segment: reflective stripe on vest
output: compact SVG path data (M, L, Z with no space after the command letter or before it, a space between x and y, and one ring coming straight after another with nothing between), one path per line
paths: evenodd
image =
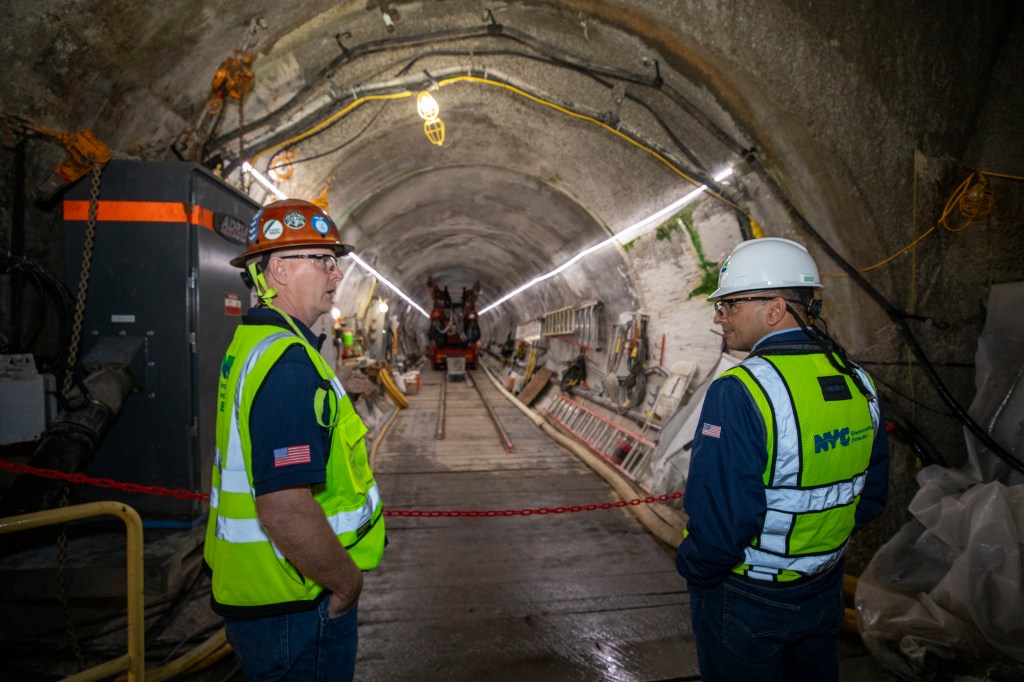
M344 533L358 533L372 521L374 513L381 500L377 484L368 491L365 504L359 510L338 512L326 518L336 534L340 536ZM272 542L265 533L257 518L241 519L218 516L215 531L216 537L227 542L236 543ZM275 552L279 558L284 556L275 547Z
M801 442L801 429L823 428L833 414L851 421L865 416L862 406L867 402L871 434L878 434L879 409L876 401L867 401L854 389L849 400L830 404L830 410L824 410L810 397L816 389L821 360L828 361L823 355L790 356L752 357L725 374L740 379L750 391L764 418L767 438L768 461L764 477L767 508L761 532L744 552L744 563L732 570L742 575L766 581L786 581L823 572L840 560L849 536L836 530L824 549L822 534L813 535L813 525L808 522L798 527L802 515L829 513L827 521L837 528L851 526L855 504L864 487L872 439L860 439L851 445L850 456L858 459L858 470L841 478L808 485L803 479L808 454ZM778 365L794 364L793 376L788 383ZM806 403L803 409L817 408L819 413L796 416L800 402ZM857 368L862 380L874 395L874 387L867 375ZM812 552L804 544L809 534L818 545ZM864 422L852 421L858 427Z
M380 562L385 541L383 510L380 493L369 468L364 438L367 431L336 377L314 348L291 333L263 325L241 325L222 362L218 404L217 448L212 475L210 516L203 555L213 570L212 586L215 603L226 608L264 607L270 605L310 603L324 588L304 576L285 558L260 525L250 470L249 412L257 391L280 358L295 345L302 346L322 379L329 382L336 401L331 404L330 455L326 463L326 484L313 489L313 499L321 507L340 544L346 548L356 565L368 571Z

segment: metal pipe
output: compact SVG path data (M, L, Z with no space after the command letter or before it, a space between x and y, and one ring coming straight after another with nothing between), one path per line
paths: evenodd
M136 384L126 367L101 367L85 379L88 398L79 408L63 410L43 435L30 461L32 466L69 473L78 471L81 466L91 460L103 438L120 412L124 401ZM59 494L64 482L30 476L18 476L0 503L0 516L26 513L48 508ZM79 398L80 394L72 394L72 399Z

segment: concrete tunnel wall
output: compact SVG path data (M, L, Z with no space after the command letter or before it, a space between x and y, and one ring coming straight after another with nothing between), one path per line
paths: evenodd
M315 3L225 2L122 7L96 2L13 2L0 37L5 63L2 111L59 130L91 129L119 155L173 159L169 147L201 114L213 72L235 46L252 48L257 81L244 113L249 125L305 92L308 113L358 85L394 78L398 67L417 60L408 73L471 66L510 76L550 97L619 124L684 168L693 165L665 129L623 94L643 96L709 172L733 163L738 173L726 193L771 234L808 243L826 277L826 317L835 336L883 382L892 413L915 422L945 462L963 461L962 427L944 408L910 356L892 321L811 240L782 202L787 200L856 269L881 262L935 223L948 197L972 168L1021 174L1020 75L1024 18L1016 3L1006 1L900 4L872 1L853 3L504 2L393 2L401 17L393 34L386 31L378 8L357 2ZM600 128L511 97L455 85L441 89L450 136L444 147L428 145L411 108L362 108L316 141L320 150L350 141L343 155L308 162L286 188L291 196L328 197L334 214L365 257L425 305L425 274L456 287L484 281L483 304L678 197L690 186L660 161ZM940 229L917 248L866 277L896 308L936 320L913 328L957 400L968 405L973 394L973 354L990 285L1020 279L1023 243L1016 228L1023 210L1021 188L1012 180L990 180L998 202L992 216L956 233ZM486 335L501 339L510 325L591 297L605 301L607 321L639 307L652 313L651 341L666 335L666 358L696 359L706 372L718 349L706 303L687 297L701 277L693 244L680 233L661 241L649 233L628 250L611 247L483 317ZM696 118L659 90L631 83L623 89L511 55L485 55L490 39L409 46L339 63L340 49L452 28L482 26L493 20L591 63L652 75L655 61L666 85L699 113ZM13 228L17 153L5 144L0 181L0 249L23 245L24 254L62 273L59 209L26 204L23 227ZM707 259L719 262L743 233L741 217L706 198L692 214ZM22 144L28 188L40 185L64 156L60 146L32 139ZM913 457L896 443L895 497L879 538L897 528L912 490ZM238 108L228 106L212 150L229 164L237 149ZM254 149L287 126L283 122L246 129L245 144ZM340 297L362 304L369 285L354 275ZM418 59L427 47L451 48L461 54ZM0 296L3 325L10 325L10 296ZM741 150L754 150L754 164L747 163Z

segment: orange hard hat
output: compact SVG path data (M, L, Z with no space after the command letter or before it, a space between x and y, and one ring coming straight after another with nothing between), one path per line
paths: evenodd
M229 261L234 267L243 267L251 257L272 251L289 248L320 247L332 249L337 257L346 255L355 250L352 246L342 243L339 231L333 220L319 207L307 201L296 199L285 199L268 204L255 214L250 223L247 233L247 244L245 252Z

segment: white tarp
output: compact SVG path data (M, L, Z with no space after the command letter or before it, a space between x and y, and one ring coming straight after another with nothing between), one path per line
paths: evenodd
M979 339L976 354L976 395L969 410L970 415L995 441L1020 459L1024 458L1024 387L1021 382L1024 375L1024 320L1021 315L1024 305L1024 282L993 285L988 301L985 326ZM1024 483L1024 475L1011 468L965 429L969 463L968 469L977 481L999 480L1009 485Z
M1024 477L966 431L968 464L960 471L931 466L918 473L920 489L908 508L914 519L876 553L859 581L856 597L862 639L882 665L908 679L944 679L956 674L985 675L985 679L1024 679ZM989 298L986 322L976 353L976 396L969 411L973 419L1014 457L1024 457L1024 393L1021 387L1024 363L1024 282L994 286Z
M712 381L725 371L742 361L723 352L716 367L706 380L693 393L687 402L672 416L661 430L656 448L652 454L636 473L638 483L653 494L662 494L684 491L686 479L688 475L692 445L705 395L708 387Z
M914 519L876 553L860 579L855 597L862 640L882 665L908 679L929 679L938 673L963 672L983 673L989 670L1019 667L1024 680L1024 597L1022 593L1022 544L1024 540L1024 484L1008 487L999 482L977 483L963 473L933 466L923 469L917 478L921 488L909 507Z

